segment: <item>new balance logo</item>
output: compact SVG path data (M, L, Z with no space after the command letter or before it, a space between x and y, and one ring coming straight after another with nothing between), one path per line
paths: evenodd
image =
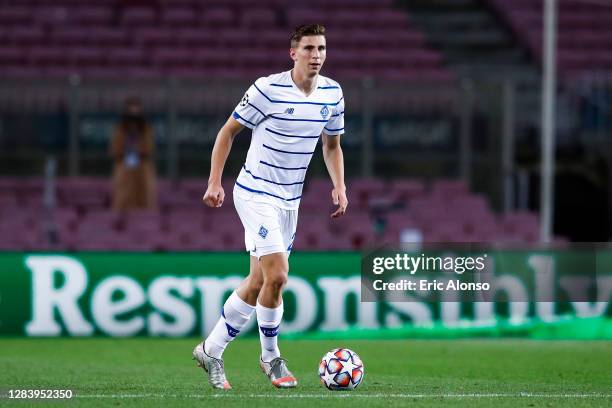
M294 112L294 108L287 108L285 112L287 114L292 115Z

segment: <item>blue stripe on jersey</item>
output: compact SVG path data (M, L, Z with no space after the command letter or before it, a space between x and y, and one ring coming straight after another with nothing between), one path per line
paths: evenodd
M273 86L287 88L292 88L292 85L290 85L280 84L272 83L269 85Z
M291 121L296 121L315 122L327 122L328 120L323 119L325 120L306 119L299 119L287 118L283 118L272 115L270 115L271 118L280 120Z
M270 167L286 170L307 170L307 167L284 167L271 164L260 160L260 162L258 163L266 165Z
M252 125L252 126L256 126L255 124L249 121L242 117L236 112L234 110L233 115L233 117L236 119L240 119Z
M322 87L318 87L318 89L339 89L339 87L337 86L320 86Z
M290 135L278 132L273 130L266 127L265 130L272 133L282 136L288 137L299 138L312 138L317 139L320 137L318 136L304 136Z
M304 181L289 183L281 183L266 179L256 176L249 170L243 165L244 170L249 174L255 179L260 180L274 184L278 185L287 186L304 184Z
M337 114L334 114L330 117L336 117L341 115L344 114L344 111L341 112Z
M290 154L313 155L314 151L310 152L299 152L287 151L274 148L271 147L265 144L263 144L263 147L268 149L271 150L278 152Z
M249 105L259 112L262 116L266 117L266 115L258 108L254 105L249 102L248 105Z
M330 129L326 127L323 128L329 131L339 131L344 130L344 127L336 129Z
M250 192L258 193L267 195L284 200L285 201L293 201L301 198L301 195L293 198L287 199L267 192L259 190L252 189L241 184L237 181L236 180L236 185Z
M274 100L269 97L264 93L259 88L256 84L253 84L255 87L266 99L272 103L298 104L322 105L324 105L335 106L339 104L343 98L342 98L338 101L334 103L330 103L301 101L288 101Z

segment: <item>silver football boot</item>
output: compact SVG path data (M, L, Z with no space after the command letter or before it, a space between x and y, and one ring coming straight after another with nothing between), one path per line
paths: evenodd
M193 360L197 361L197 366L203 368L206 373L207 373L209 382L213 388L227 390L231 389L231 386L226 378L224 368L224 363L222 359L218 359L208 355L204 350L204 342L200 342L193 350Z
M281 357L277 357L269 362L264 362L260 357L260 366L262 370L270 380L275 387L280 388L293 388L297 386L297 380L289 370L286 364L287 361Z

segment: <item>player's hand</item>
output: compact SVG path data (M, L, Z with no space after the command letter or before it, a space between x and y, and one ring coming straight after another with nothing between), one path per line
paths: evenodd
M345 214L348 204L348 200L346 194L346 190L342 189L334 188L331 193L332 197L333 204L338 206L335 212L331 214L331 218L337 218Z
M203 201L207 206L212 207L221 207L223 203L225 195L224 191L221 185L209 184L205 193L203 197Z

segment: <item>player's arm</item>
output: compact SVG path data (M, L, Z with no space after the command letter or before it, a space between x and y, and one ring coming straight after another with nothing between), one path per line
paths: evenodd
M348 202L346 194L346 188L344 180L344 165L343 154L340 142L340 135L332 136L322 133L323 153L325 163L334 187L332 191L332 198L334 205L339 205L335 212L331 214L332 219L342 216L345 212L348 205Z
M211 169L207 189L203 197L204 203L211 207L220 207L223 203L225 194L221 184L223 169L232 146L234 137L245 127L231 116L217 134L211 157Z

